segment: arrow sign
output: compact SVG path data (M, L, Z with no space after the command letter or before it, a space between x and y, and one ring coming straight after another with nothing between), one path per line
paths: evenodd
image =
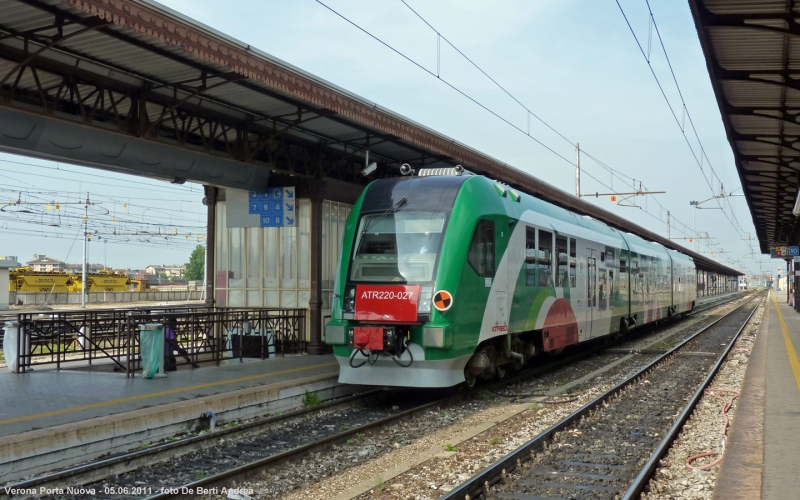
M286 198L289 199L293 199L294 197L294 188L287 188L285 194Z
M285 219L285 222L287 226L294 226L294 218L292 217L288 217L288 215Z
M285 212L294 212L294 204L292 203L286 203L285 206Z

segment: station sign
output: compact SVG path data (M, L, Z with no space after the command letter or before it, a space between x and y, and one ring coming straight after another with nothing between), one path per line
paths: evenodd
M789 247L784 245L783 245L770 248L771 258L785 258L789 257Z
M248 192L248 198L249 202L248 207L248 213L252 215L259 215L260 227L296 227L296 199L294 187L276 187L268 189L265 193Z

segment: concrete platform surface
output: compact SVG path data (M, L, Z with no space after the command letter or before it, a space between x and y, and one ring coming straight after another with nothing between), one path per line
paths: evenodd
M786 296L772 291L768 298L756 342L753 348L743 384L736 417L733 421L724 458L719 472L713 498L729 500L761 498L765 500L782 500L800 497L800 366L797 349L800 345L800 314L785 303Z
M0 437L126 412L269 384L322 375L334 375L338 373L338 364L332 355L316 356L301 355L264 360L172 372L165 378L145 379L140 376L127 380L125 375L107 372L38 370L22 374L13 374L4 369L0 370Z

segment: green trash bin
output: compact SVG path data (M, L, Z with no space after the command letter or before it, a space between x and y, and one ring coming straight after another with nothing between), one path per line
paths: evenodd
M143 377L147 379L165 376L164 371L164 348L165 340L163 324L159 323L139 324L140 335L139 344L142 363Z

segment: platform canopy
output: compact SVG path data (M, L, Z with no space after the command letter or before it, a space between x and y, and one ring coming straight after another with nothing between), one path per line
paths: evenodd
M739 176L752 216L762 253L769 253L769 247L782 244L797 245L800 241L800 219L791 214L798 195L800 164L800 15L800 4L794 1L778 0L689 0L690 5L729 142L732 147Z
M399 175L400 166L408 162L413 168L463 166L467 169L559 205L694 256L700 268L732 276L741 273L693 252L622 217L585 202L530 175L219 32L150 0L0 0L0 150L182 182L188 180L216 186L252 190L308 180L332 179L362 186L372 179ZM378 168L368 178L362 175L367 152Z

